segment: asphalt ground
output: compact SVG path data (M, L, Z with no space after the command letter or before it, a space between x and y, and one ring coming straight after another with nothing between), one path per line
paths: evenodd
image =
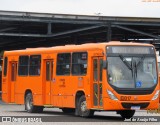
M24 109L24 105L8 104L6 104L0 100L0 125L3 124L5 125L10 124L36 124L40 125L50 124L63 124L69 125L74 124L83 125L85 124L90 125L94 124L98 125L109 124L113 125L116 124L120 125L121 124L127 124L125 125L132 124L141 124L139 125L148 124L160 124L160 122L154 121L154 117L156 120L156 118L160 119L160 112L158 113L147 113L147 111L143 110L136 111L135 115L133 115L137 118L143 118L141 122L134 122L133 119L132 119L128 121L127 122L123 120L119 114L116 114L116 112L109 112L105 111L101 112L95 112L95 113L94 117L90 118L85 118L74 116L74 114L64 114L61 109L55 108L45 108L43 112L44 113L27 113ZM4 122L4 118L6 121L6 118L11 118L12 120L12 122ZM149 118L152 118L152 121L148 122L147 120L144 120ZM2 123L2 119L3 117L3 121Z

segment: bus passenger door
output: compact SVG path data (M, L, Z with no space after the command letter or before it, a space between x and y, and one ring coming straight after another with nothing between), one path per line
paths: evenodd
M102 86L103 88L102 83L102 74L103 58L101 57L96 57L94 58L93 59L93 107L96 108L101 108L103 107L102 92Z
M15 102L15 88L16 84L15 86L16 82L17 70L17 62L10 62L10 85L9 89L10 95L10 102L13 103Z
M45 86L44 84L44 89L45 93L44 91L44 97L45 103L43 104L48 105L52 104L51 103L51 86L53 74L53 60L45 60L45 73L44 71L45 75L45 84L44 82Z

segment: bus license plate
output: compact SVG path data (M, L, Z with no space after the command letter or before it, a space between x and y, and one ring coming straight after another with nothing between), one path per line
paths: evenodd
M140 106L131 106L131 109L134 110L140 110Z

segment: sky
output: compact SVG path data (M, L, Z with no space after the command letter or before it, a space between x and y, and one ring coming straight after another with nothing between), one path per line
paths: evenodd
M111 16L120 16L139 17L160 17L160 0L0 0L0 10L13 11L17 11L34 12L49 13L68 14L88 15L92 15Z

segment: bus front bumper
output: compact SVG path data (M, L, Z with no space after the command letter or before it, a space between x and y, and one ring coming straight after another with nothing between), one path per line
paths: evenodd
M159 107L159 101L158 99L149 101L139 101L141 100L135 101L126 101L112 100L109 98L104 98L103 105L104 110L131 110L129 109L134 110L147 110L158 109Z

